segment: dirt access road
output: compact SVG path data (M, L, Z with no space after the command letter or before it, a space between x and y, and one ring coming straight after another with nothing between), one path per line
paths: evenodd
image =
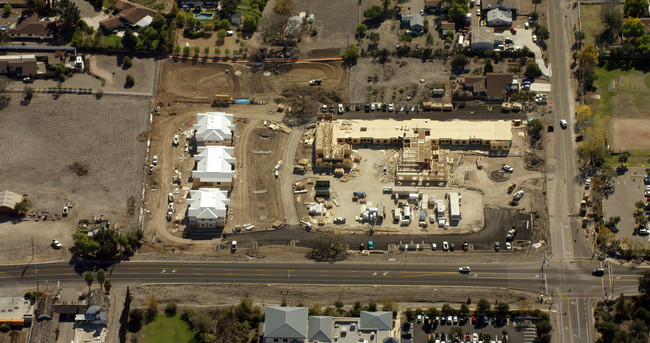
M296 85L308 85L309 80L319 78L324 79L322 87L330 91L337 97L341 99L345 98L345 91L347 84L347 70L343 69L341 62L314 62L283 64L266 64L257 70L240 63L206 63L194 61L188 61L180 59L176 61L170 59L163 63L157 98L161 101L168 102L187 101L202 101L209 102L215 94L225 93L237 98L257 98L269 103L278 96L285 87Z

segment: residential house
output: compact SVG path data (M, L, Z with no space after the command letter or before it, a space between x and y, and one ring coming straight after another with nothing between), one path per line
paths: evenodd
M491 9L495 9L497 8L502 10L511 12L511 18L515 18L518 14L519 8L519 0L481 0L481 13L488 13Z
M107 317L107 312L102 312L100 306L96 305L92 305L82 314L75 314L75 324L96 325L100 325L105 326L108 324Z
M19 213L15 208L16 204L22 202L23 196L19 194L9 191L0 192L0 214L4 214L15 215Z
M464 90L471 91L474 96L487 96L486 80L486 76L466 76L464 82Z
M382 331L392 330L393 327L392 322L392 311L361 311L360 314L361 324L361 328L366 329L371 329L375 330Z
M494 100L501 100L508 94L518 91L519 86L517 81L512 73L486 73L486 90L487 99Z
M425 5L424 10L428 12L429 13L433 13L437 12L441 10L443 5L443 1L441 0L425 0Z
M483 27L473 27L471 34L471 49L475 51L489 51L494 50L495 46L502 45L504 41L503 33L495 33L493 28Z
M224 190L212 188L201 188L198 190L191 190L188 202L188 219L189 227L194 228L212 228L223 227L226 223L229 204L228 193Z
M232 182L235 175L235 168L234 164L237 160L233 157L234 153L234 148L221 146L202 146L197 148L198 152L194 157L196 164L196 169L192 171L192 178L194 188L204 187L217 188L229 191L232 189Z
M100 21L100 27L109 32L117 30L123 27L129 27L137 30L139 28L147 26L151 23L154 16L158 12L147 7L127 0L119 0L114 4L115 10L113 16Z
M38 72L38 63L37 59L35 55L7 55L3 56L0 56L0 74L7 74L20 77L27 76L35 76Z
M486 16L486 21L488 26L495 27L510 27L512 24L512 12L504 10L497 8L489 11Z
M53 39L56 30L56 26L54 22L49 20L38 20L38 14L30 11L24 11L20 18L23 18L17 24L15 28L8 29L9 36L13 39L36 39L38 40Z
M451 32L453 34L457 33L456 32L456 23L447 21L440 24L440 28L442 32L443 35L447 35L448 32Z
M239 26L242 22L242 12L236 12L231 16L230 20L231 24L235 26Z
M305 343L307 338L308 314L308 309L305 307L267 307L265 312L264 331L264 343L278 342L299 343Z
M502 100L505 95L519 91L519 86L518 81L512 73L487 73L486 76L466 76L464 82L464 90L471 91L474 96L484 96L491 100Z
M228 114L224 112L209 112L205 113L197 113L197 123L194 127L194 135L197 146L202 145L215 145L232 146L233 142L233 133L235 126L233 123L233 114Z
M408 14L401 14L401 27L405 27L412 31L417 32L422 32L424 28L424 18L419 14L410 14L411 11L407 11Z

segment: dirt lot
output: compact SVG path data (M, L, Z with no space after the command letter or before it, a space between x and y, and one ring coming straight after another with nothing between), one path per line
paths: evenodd
M137 139L140 134L147 131L149 101L141 98L117 96L105 96L99 100L92 96L62 95L57 101L46 95L36 95L28 106L20 106L18 99L13 99L10 105L2 111L3 123L0 127L0 143L3 147L0 152L0 175L4 176L0 184L0 189L29 195L33 203L33 211L60 214L64 202L72 201L75 205L69 217L59 222L51 223L35 222L33 218L15 225L9 221L0 223L2 227L12 228L2 231L3 247L0 251L0 256L8 260L19 261L32 257L30 237L34 237L36 257L61 259L64 249L53 253L49 245L51 239L58 239L68 248L71 244L70 236L78 219L102 215L124 228L134 227L138 215L131 215L136 208L129 208L129 199L139 200L141 182L144 170L143 165L146 141ZM42 233L47 226L48 234Z
M291 285L286 300L288 306L296 306L300 304L307 306L317 303L323 306L329 306L338 301L342 301L349 309L356 300L364 304L371 302L379 303L384 299L392 299L399 303L400 309L435 306L439 307L451 299L467 300L468 288L429 286L377 286L347 286L339 287L312 285L307 286ZM156 294L161 304L174 300L180 307L189 306L197 307L212 306L223 306L236 304L245 296L252 298L254 304L261 306L278 306L282 301L282 294L287 292L287 285L222 284L208 284L204 285L144 285L131 289L134 299L132 306L139 307L144 306L144 297L148 294ZM472 299L487 298L508 302L514 309L523 304L522 300L526 300L528 304L534 304L536 295L529 292L501 289L471 288Z
M370 62L370 59L360 59L355 67L350 70L350 86L348 92L348 102L362 102L375 101L380 102L405 101L407 94L416 89L414 98L409 101L414 104L431 99L430 88L447 88L446 100L451 100L449 75L450 69L443 60L434 60L424 63L416 59L393 59L383 64ZM372 82L367 82L368 77L377 78ZM424 79L425 83L420 83L418 79Z
M107 91L126 91L153 94L156 71L156 62L154 58L145 58L131 57L133 62L132 68L124 69L120 67L122 59L126 55L86 55L88 70L91 74L98 76L104 80L103 89ZM126 75L132 75L135 80L135 85L130 88L125 88Z
M260 99L268 103L272 102L285 87L298 84L307 85L309 80L320 77L324 80L322 87L344 98L346 85L347 71L343 69L340 62L318 63L298 63L287 65L276 65L266 64L263 69L255 70L248 66L241 64L204 63L181 60L177 61L167 60L163 65L159 87L158 98L164 101L210 100L215 93L227 93L234 97L247 97Z
M614 118L610 120L611 129L612 145L616 151L627 151L637 149L650 149L650 128L648 119L632 119Z

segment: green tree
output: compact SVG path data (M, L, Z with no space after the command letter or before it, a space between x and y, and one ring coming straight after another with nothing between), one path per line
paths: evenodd
M175 316L177 312L177 306L175 302L174 301L170 301L166 304L165 309L165 313L169 316Z
M601 7L600 14L601 20L604 26L604 29L599 38L601 41L611 43L617 42L621 34L621 30L623 19L623 15L617 3L613 2L605 2Z
M550 36L550 32L549 31L546 27L542 26L538 26L536 30L537 37L542 40L548 40Z
M639 227L645 227L648 223L648 219L647 217L643 212L635 217L635 222L638 226Z
M278 0L274 8L274 11L279 14L285 16L291 16L291 14L294 8L294 0Z
M456 339L458 339L462 337L462 330L460 327L456 326L450 330L450 335Z
M29 202L26 200L24 199L14 205L14 210L18 211L18 213L20 216L24 216L29 210Z
M242 27L244 31L254 31L257 25L257 21L255 17L247 15L248 16L245 16L243 21L243 25Z
M451 304L446 303L442 305L441 314L445 316L452 315L454 314L454 310L453 309L450 305Z
M132 67L133 61L132 63L132 59L127 56L123 58L122 65L124 69L128 69Z
M448 13L449 17L456 23L460 23L464 21L469 9L467 4L465 3L454 2Z
M498 302L495 309L497 315L500 316L507 316L509 312L509 305L506 303L502 302Z
M219 56L220 54L221 56L221 49L219 48L215 48L214 51L215 55Z
M199 46L196 46L193 48L195 56L199 54L201 49L200 48Z
M625 151L620 154L619 153L618 160L620 164L621 162L621 166L623 166L627 163L630 156L631 155L630 152Z
M404 312L405 317L407 322L411 322L415 321L416 317L416 314L411 308L407 308Z
M224 17L230 17L235 11L239 5L240 1L241 0L222 0L220 2L222 13L223 11Z
M204 46L204 53L207 57L209 55L210 49L207 45L205 48Z
M483 75L485 75L488 73L492 73L494 69L492 63L491 59L489 57L486 61L484 68Z
M128 325L129 331L133 332L137 332L141 329L143 320L144 318L144 313L142 309L137 309L137 308L131 310L128 316Z
M440 315L440 313L438 309L434 307L429 307L425 312L426 315L433 320L435 317Z
M0 324L0 331L5 333L9 331L10 331L11 327L9 323L7 322L2 322L4 323Z
M159 13L155 14L151 22L150 26L157 31L160 31L167 23L167 21L163 14Z
M604 342L612 342L619 328L615 323L607 321L602 321L598 324L597 328L598 332L602 335L602 338Z
M334 304L335 307L338 312L341 312L344 306L344 303L340 301L336 301Z
M638 290L641 295L646 296L650 295L650 271L648 270L644 270L641 275L640 279L639 280Z
M366 309L368 309L366 310L372 312L377 311L377 304L373 302L371 302L367 305Z
M407 43L411 43L413 38L412 37L411 35L402 35L399 39L399 41L405 42Z
M451 64L452 68L456 70L462 69L469 61L469 60L465 55L461 54L456 54L452 59Z
M639 18L648 16L648 3L644 0L626 0L624 5L623 12L625 17Z
M88 291L90 294L90 289L94 281L95 277L93 272L89 271L84 274L84 278L88 286Z
M358 58L359 56L359 48L353 44L349 44L343 55L343 58L347 64L354 64Z
M465 317L469 315L470 311L469 306L468 308L467 304L463 303L460 308L459 311L459 316L461 316Z
M227 34L226 30L225 29L221 29L217 31L217 38L222 41L226 38Z
M527 62L527 63L524 75L529 78L537 78L541 76L542 72L536 62L532 60L531 60Z
M223 19L219 21L216 26L219 29L228 30L232 27L231 26L230 22L226 19Z
M601 129L591 126L585 132L583 140L580 144L580 151L581 155L588 163L597 167L602 166L609 155L609 151L606 146L604 133Z
M366 25L362 23L357 26L356 31L358 33L359 37L363 37L368 28L367 27Z
M133 87L135 83L134 77L131 75L127 75L126 78L125 83L126 87Z
M152 294L147 294L145 297L145 301L144 301L146 308L146 318L147 322L152 322L155 318L158 312L158 306L159 302L156 296Z
M332 263L338 261L344 260L347 256L347 243L343 235L333 233L332 231L327 231L310 241L312 249L307 255L308 258L323 262L328 262Z
M623 36L629 39L633 40L639 37L646 35L645 26L641 21L637 18L628 17L622 24L622 32Z
M80 14L80 10L72 0L60 0L55 3L55 11L59 16L56 22L60 29L60 33L66 38L70 38L78 24L81 19Z
M364 17L373 20L380 20L383 18L384 14L384 9L383 11L381 7L375 5L371 7L363 12Z
M476 310L477 315L482 316L486 315L490 312L491 306L491 304L486 299L482 298L478 301L477 305Z
M106 279L106 275L104 270L102 269L100 269L97 271L96 278L100 286L100 289L104 289L102 288Z
M5 4L3 8L3 12L5 16L9 16L12 12L12 6L9 4Z
M369 39L374 43L372 44L377 45L380 40L380 34L376 32L371 32L369 36Z
M112 283L110 279L106 279L103 286L106 293L109 294L112 287Z
M121 40L122 44L123 45L125 49L131 50L135 50L136 47L138 43L138 38L132 33L130 29L127 28L125 31L123 36Z

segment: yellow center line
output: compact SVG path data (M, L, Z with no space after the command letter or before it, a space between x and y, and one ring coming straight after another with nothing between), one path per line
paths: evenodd
M610 293L611 291L613 296L612 279L611 264L612 263L608 262L608 269L609 281L609 285Z
M603 293L603 295L606 296L604 280L604 277L601 278L601 282ZM603 269L603 265L601 261L600 264L600 269Z

